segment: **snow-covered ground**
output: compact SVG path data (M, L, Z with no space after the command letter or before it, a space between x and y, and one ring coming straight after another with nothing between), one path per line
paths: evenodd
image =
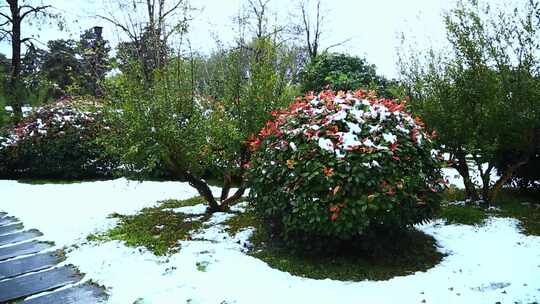
M69 246L66 263L73 263L91 279L109 288L109 302L121 304L142 303L172 304L181 303L365 303L528 303L540 302L540 237L526 236L520 233L515 219L491 218L485 226L444 225L436 222L417 227L436 238L443 252L449 254L440 264L427 271L385 281L342 282L338 281L304 279L271 268L263 262L243 253L244 243L250 235L249 229L231 237L225 232L220 224L229 215L218 213L209 220L216 225L198 233L197 237L208 241L183 241L181 252L168 257L157 257L142 248L129 248L116 241L97 244L85 244L85 236L114 226L115 220L106 218L111 213L132 214L145 207L154 205L156 201L171 198L182 199L194 196L196 192L186 184L174 182L127 182L124 178L120 180L62 185L35 185L21 184L14 181L0 181L0 209L20 218L28 228L37 228L45 234L43 239L55 241L58 246ZM178 211L199 213L202 206Z

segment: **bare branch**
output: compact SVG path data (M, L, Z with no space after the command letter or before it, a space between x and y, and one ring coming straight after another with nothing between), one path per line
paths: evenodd
M166 17L180 7L180 5L184 3L184 0L179 0L177 4L170 9L163 13L160 17L161 20L165 19Z
M33 13L36 14L45 10L52 7L51 5L47 5L35 7L28 5L24 5L18 8L20 13L22 9L26 8L28 9L26 12L22 13L20 18L21 20L25 18L28 15Z
M332 48L340 46L345 44L351 41L352 39L350 38L348 38L340 42L336 43L333 44L329 46L324 49L324 52L326 52Z
M4 29L0 29L0 33L5 33L3 34L10 35L12 38L12 34L11 31L9 31Z
M4 13L0 12L0 16L1 16L7 19L9 21L7 22L11 22L13 21L12 18Z
M9 31L4 29L0 29L0 41L2 41L8 36L9 36L11 40L12 37L12 33Z
M137 41L137 38L135 34L131 32L128 28L118 21L109 17L100 15L96 15L96 17L100 18L106 21L123 30L133 41Z

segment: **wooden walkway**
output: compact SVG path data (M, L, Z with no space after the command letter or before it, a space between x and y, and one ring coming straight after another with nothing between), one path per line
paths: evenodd
M24 230L24 226L15 218L0 211L0 303L54 304L68 304L72 303L85 304L93 304L105 302L107 296L103 289L95 285L87 283L83 284L79 282L85 277L72 265L59 265L63 260L61 253L52 250L53 244L34 240L44 234L36 230Z

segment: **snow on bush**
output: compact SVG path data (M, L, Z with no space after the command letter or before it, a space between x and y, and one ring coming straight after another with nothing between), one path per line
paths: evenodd
M80 99L78 100L64 99L55 103L39 108L14 127L10 129L6 135L0 138L0 175L16 177L52 177L69 178L92 177L109 174L113 161L109 158L103 155L103 149L97 140L98 132L109 128L104 121L102 113L93 101Z
M405 102L377 98L374 93L359 90L351 93L325 91L318 96L312 95L297 99L289 109L273 112L274 119L268 122L258 135L249 140L253 155L250 167L251 186L250 197L256 213L264 219L272 233L293 244L302 241L329 239L347 241L374 231L406 227L429 219L438 208L444 181L441 176L441 164L437 155L433 155L432 134L428 134L425 126L419 118L415 118L404 109Z

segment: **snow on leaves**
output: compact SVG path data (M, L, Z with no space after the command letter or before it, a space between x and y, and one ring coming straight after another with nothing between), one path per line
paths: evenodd
M334 153L336 157L342 158L348 153L363 151L375 152L380 151L396 151L400 141L408 137L418 146L422 146L424 140L430 140L431 136L425 132L425 126L419 118L413 118L411 114L404 110L405 101L398 101L376 97L374 93L359 90L351 93L325 91L317 96L310 94L303 98L299 98L286 110L276 111L272 113L274 120L268 121L265 128L261 130L257 137L253 137L250 142L251 149L256 150L264 139L272 135L279 137L289 136L296 137L304 137L311 141L315 141L322 150ZM280 150L284 144L272 147ZM303 122L298 128L297 120Z

